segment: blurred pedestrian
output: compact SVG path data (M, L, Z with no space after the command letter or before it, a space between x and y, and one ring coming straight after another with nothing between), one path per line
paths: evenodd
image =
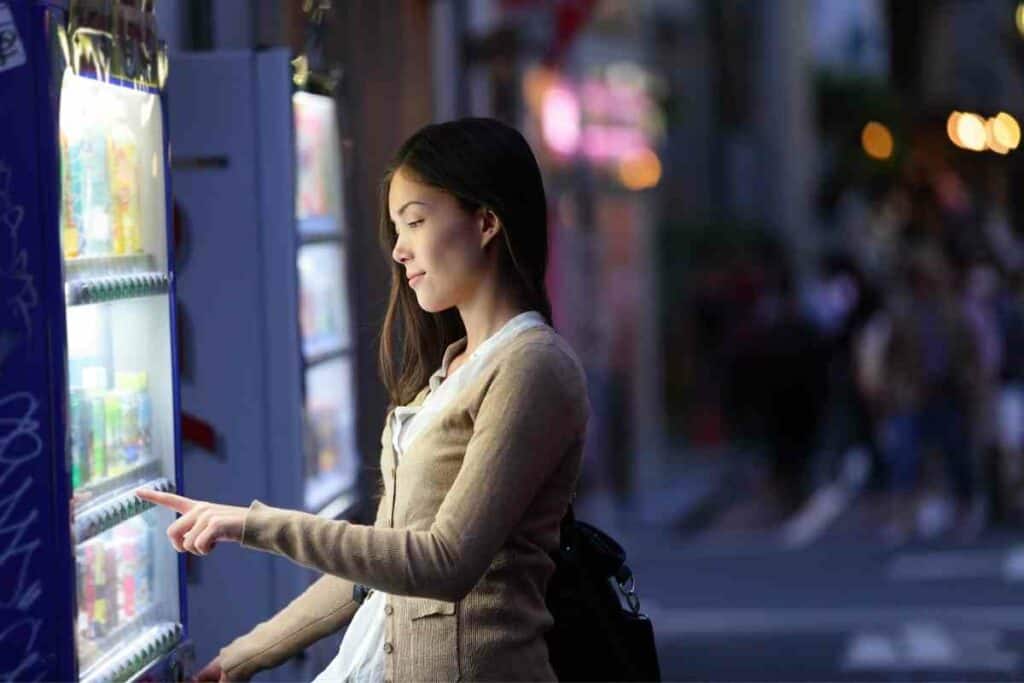
M946 471L946 481L956 502L957 518L964 519L970 512L975 491L969 421L974 412L978 394L979 360L973 335L956 295L949 263L939 248L929 245L918 247L908 258L906 290L894 292L889 302L887 334L878 349L873 390L879 444L888 472L890 499L888 520L883 533L889 541L903 542L916 530L930 536L948 527L952 515L936 520L929 507L919 509L926 514L918 516L925 455L933 448L940 449Z

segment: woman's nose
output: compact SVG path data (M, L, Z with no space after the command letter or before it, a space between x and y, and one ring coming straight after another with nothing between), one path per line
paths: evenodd
M399 263L402 264L410 260L411 256L407 247L402 242L400 237L396 242L392 252L392 259Z

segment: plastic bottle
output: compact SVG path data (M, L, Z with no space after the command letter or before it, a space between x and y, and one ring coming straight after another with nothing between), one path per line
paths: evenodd
M116 588L117 592L118 616L119 622L125 623L135 618L138 612L136 578L137 574L138 554L137 528L133 523L129 522L114 528L114 547L117 558L116 568L117 574Z
M116 476L125 470L125 461L123 453L123 418L121 392L113 390L104 394L104 401L106 436L106 454L107 476Z
M135 133L126 125L118 123L112 127L108 141L108 156L112 203L111 207L112 217L111 229L112 239L112 250L113 254L138 253L142 252L139 207L137 157L137 141Z
M84 389L77 387L71 387L69 394L69 425L71 453L71 475L73 491L89 483L90 476L89 429L89 415L88 398Z
M69 158L71 193L76 224L84 238L83 254L90 256L108 256L112 250L110 216L110 192L105 135L97 124L84 124L83 128L74 134L69 133Z
M90 570L88 550L89 545L76 547L76 575L78 612L77 621L77 632L81 635L86 635L90 632L95 591Z
M134 537L136 561L135 568L135 589L136 609L140 612L145 610L152 603L152 581L150 575L150 569L153 565L154 561L152 554L151 544L153 531L146 520L152 515L144 515L143 517L132 521L136 531Z
M107 602L107 611L108 627L112 630L118 626L120 613L117 581L119 560L113 541L113 534L108 533L102 537L103 557L105 565L105 595Z
M60 137L61 199L61 238L62 250L66 258L74 258L79 256L81 248L79 233L79 229L74 212L74 206L72 190L70 162L68 136L62 131Z
M106 368L96 366L84 367L82 373L86 393L89 416L89 427L88 436L90 457L90 482L96 482L108 476L107 467L104 393L107 385L107 373Z
M107 565L104 545L98 540L86 546L86 560L93 590L91 618L89 622L89 635L94 639L103 637L109 632L111 625L107 586L109 582L107 571Z
M139 404L138 373L117 372L116 377L116 385L121 403L121 423L122 429L121 450L124 467L129 469L139 464L142 448L142 437L139 425Z
M155 572L157 545L158 520L156 511L150 511L141 516L140 527L142 535L139 569L136 586L137 593L140 604L150 605L156 603L156 593Z
M152 414L151 399L149 393L148 374L144 372L136 373L135 388L137 393L138 409L138 425L140 441L140 459L149 459L153 454L152 439Z

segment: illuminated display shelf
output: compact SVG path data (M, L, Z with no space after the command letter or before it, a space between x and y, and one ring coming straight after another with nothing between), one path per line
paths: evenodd
M133 487L94 505L89 506L85 511L75 517L73 528L73 541L77 544L81 544L152 508L152 504L142 500L135 495L134 488L147 488L158 491L173 492L174 487L171 481L165 478L161 478L143 484L138 487Z
M182 628L180 624L167 622L153 625L123 646L119 646L112 655L92 666L81 678L82 683L98 683L108 681L123 681L129 679L159 657L173 649L182 638ZM128 624L126 628L134 626L140 620L136 620ZM116 642L116 632L110 640Z

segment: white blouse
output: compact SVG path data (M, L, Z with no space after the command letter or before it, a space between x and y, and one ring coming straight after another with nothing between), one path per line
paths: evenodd
M454 397L486 367L487 362L501 345L526 330L547 324L542 315L534 310L513 317L498 331L482 343L451 376L447 377L447 358L429 379L427 396L419 406L397 406L391 414L392 444L397 462L401 458L416 435L432 423L432 418L441 413ZM373 589L355 614L346 631L336 656L324 671L317 676L313 683L381 683L384 679L385 606L387 594Z

